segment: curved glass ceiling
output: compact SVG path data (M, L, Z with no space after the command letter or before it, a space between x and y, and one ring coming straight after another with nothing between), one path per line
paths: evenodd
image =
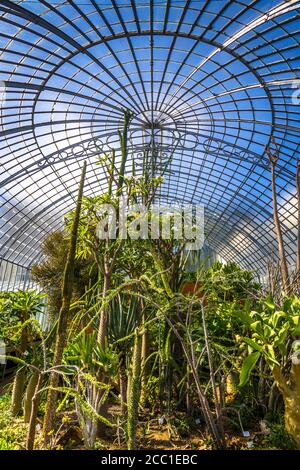
M0 134L1 188L1 249L0 258L27 268L40 257L40 242L46 233L62 226L63 214L74 205L82 161L88 159L88 174L85 195L92 195L106 189L107 182L96 163L98 148L119 147L115 137L122 122L122 108L128 108L134 112L130 133L131 155L139 169L141 136L153 129L164 158L172 157L159 197L162 201L204 204L206 240L224 259L237 261L242 266L264 270L268 259L276 250L273 228L270 176L264 151L273 135L280 149L277 180L281 217L290 263L293 263L296 232L295 168L299 141L299 31L300 1L230 0L183 1L175 0L144 0L12 1L0 0L0 79L3 93ZM127 171L133 166L129 160Z

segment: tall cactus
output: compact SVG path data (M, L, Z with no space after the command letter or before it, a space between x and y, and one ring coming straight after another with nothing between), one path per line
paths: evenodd
M135 334L135 339L133 356L132 365L132 374L130 382L130 389L128 399L128 406L127 429L127 440L128 450L134 450L136 446L136 430L138 419L138 413L140 397L141 375L141 361L142 343L142 339L137 328Z
M83 165L80 182L76 207L72 229L69 250L64 272L62 290L62 305L59 314L56 333L56 338L53 363L53 368L61 364L63 355L63 351L65 344L66 332L72 295L73 291L74 271L76 248L83 192L87 164L85 160ZM47 399L43 430L44 434L45 444L49 443L50 438L49 434L53 427L57 394L56 390L59 380L59 376L54 370L50 377L50 388L48 392Z
M26 372L24 367L20 368L15 375L13 386L12 395L12 415L17 416L20 412L22 408L22 402L25 384L26 376ZM29 319L29 314L26 310L22 311L21 318L22 322L26 324L22 329L20 341L20 357L22 358L25 352L28 345L28 327L25 322Z
M119 131L119 135L121 150L121 161L119 171L119 175L117 191L117 195L121 196L124 180L125 168L128 156L128 132L130 121L133 115L131 111L125 109L124 114L124 119L123 132ZM112 263L108 252L104 254L103 290L102 293L103 300L106 296L111 284L111 278L114 260ZM104 307L100 313L100 321L97 335L97 339L103 349L105 346L105 340L107 333L107 307ZM113 150L112 157L112 162L110 170L111 179L114 173L115 157L115 153ZM112 180L109 184L109 193L111 196L112 186ZM109 251L109 241L107 241L107 251Z
M141 404L142 406L146 406L148 399L147 401L148 392L147 388L148 382L149 369L147 360L149 355L149 334L146 328L145 328L143 333L142 340L142 345L141 360L142 364L143 372L141 380ZM145 317L143 314L143 326L145 323Z
M26 375L24 366L22 368L18 370L15 376L13 384L12 397L12 407L11 411L13 416L17 416L20 412L22 408L22 401L25 383L25 379Z
M126 365L126 355L124 351L121 351L119 358L119 383L120 387L121 405L121 412L123 416L125 416L127 412L127 386Z
M36 427L36 422L38 413L40 394L42 383L42 373L39 371L35 371L34 374L36 381L33 393L30 411L29 423L26 444L26 450L33 450L34 446Z
M124 110L124 117L123 132L119 131L119 136L121 148L121 161L119 173L118 190L119 194L122 190L124 179L125 168L128 156L128 132L130 121L133 115L131 111L127 110Z
M151 252L154 262L155 266L157 270L160 274L161 279L166 292L169 298L173 298L174 294L171 288L170 284L166 271L160 258L156 251L154 246L151 247Z
M34 371L31 376L27 385L25 394L23 407L24 413L24 422L27 423L29 422L31 413L32 403L32 399L34 395L39 376L39 372L38 371Z

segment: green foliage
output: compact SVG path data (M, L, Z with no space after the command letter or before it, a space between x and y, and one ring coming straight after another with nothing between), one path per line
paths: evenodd
M128 347L128 342L124 341L128 336L132 335L139 322L141 321L141 313L138 299L130 295L123 294L119 294L112 299L110 306L110 313L108 319L108 335L112 343L118 342L118 348L125 349Z
M19 450L24 449L24 445L26 434L27 429L25 425L19 420L12 418L10 410L11 406L11 398L9 394L4 395L0 396L0 450Z
M280 310L277 310L275 304L270 296L260 303L260 309L257 311L251 311L242 318L249 330L250 335L243 338L244 342L248 345L248 349L253 359L255 353L256 363L258 358L262 355L271 369L282 364L282 360L286 360L289 350L290 344L288 340L298 339L300 332L300 301L294 294L284 300ZM252 359L247 358L242 369L243 375L243 380L241 376L241 384L245 385L251 374L245 375L246 370ZM255 363L250 371L254 368Z
M74 222L77 216L76 260L72 259L72 275L67 283L69 293L73 291L65 312L67 320L59 330L60 346L58 357L53 363L59 371L49 390L65 394L60 409L64 408L64 401L69 397L78 414L87 445L93 447L99 422L111 424L103 404L107 404L121 390L121 420L127 417L127 427L123 430L130 450L136 447L140 400L141 377L145 378L147 399L141 406L142 412L148 405L152 412L169 417L170 435L177 437L189 435L191 429L185 415L199 414L199 402L201 405L201 414L216 444L220 447L222 433L220 416L228 405L228 376L237 377L240 371L240 389L236 380L232 408L240 406L235 417L239 426L241 403L250 392L252 403L259 402L257 382L262 382L262 391L268 393L270 388L270 379L266 369L288 364L292 340L300 336L300 301L295 297L286 298L279 310L270 296L260 301L261 287L256 281L254 271L243 270L234 263L222 264L218 262L205 271L193 275L184 273L188 257L185 242L175 239L173 224L169 240L139 240L101 239L97 228L99 223L106 224L108 212L102 209L104 204L110 204L117 210L122 194L127 197L128 205L141 201L149 206L163 180L162 174L152 178L145 172L140 176L136 175L133 161L132 175L127 174L129 157L127 143L128 126L132 116L130 112L124 111L124 128L119 134L121 154L117 162L114 150L100 157L98 163L108 181L108 189L105 193L80 198L81 206L80 219L78 208L65 215L65 232L55 232L46 238L43 245L45 260L33 268L33 276L47 292L50 302L50 315L56 318L62 303L61 293L65 263L70 247L70 240L74 235ZM183 279L192 278L200 287L194 295L185 295L180 288ZM51 429L55 416L55 400L51 400L48 411L52 421L45 434ZM274 430L271 445L279 445L281 429ZM133 224L140 215L138 211L132 213L128 224ZM142 334L147 331L147 344L142 353ZM5 297L0 299L0 308L5 307ZM245 387L254 372L255 376L249 387ZM24 318L18 325L23 328Z
M170 437L170 439L174 438L177 439L184 438L189 436L192 430L191 421L187 416L182 416L178 415L180 416L174 416L173 418L167 419L167 425L168 433Z
M240 381L239 386L241 387L245 385L248 381L250 377L251 372L255 366L260 356L260 351L256 351L252 353L251 353L245 360L240 373Z
M254 280L253 271L243 270L235 263L231 262L224 265L220 262L217 262L204 273L204 285L205 289L208 293L210 299L216 301L222 301L238 299L244 299L251 296L254 293L260 288L259 284Z
M87 370L94 373L101 367L109 377L114 377L117 372L118 359L116 354L109 346L104 350L98 342L96 332L88 333L85 332L79 336L76 340L70 343L64 351L64 363L76 365L82 370L85 371Z
M23 365L22 361L28 362L35 361L36 359L42 333L36 317L43 312L45 307L44 300L45 296L35 291L23 291L19 290L14 292L4 292L0 294L0 338L5 341L7 348L15 353L16 359L20 359L19 364ZM26 367L20 367L15 376L13 388L13 414L17 415L21 409L24 387L26 379Z
M28 321L35 318L44 311L45 304L45 297L44 295L33 290L26 291L18 290L19 291L4 292L0 293L0 337L8 345L13 345L15 346L19 343L21 334L24 327L25 322L29 323Z
M47 313L48 317L52 322L57 319L62 300L61 294L63 274L69 247L68 226L66 226L66 232L56 231L47 235L43 241L41 248L43 255L43 259L40 263L33 265L31 271L33 279L42 287L47 296ZM73 300L78 299L84 294L86 288L96 281L97 277L97 271L93 263L93 259L87 256L86 258L82 257L78 257L75 261L73 292Z
M10 318L17 319L15 318L22 319L28 318L28 316L37 316L42 310L44 306L44 295L33 290L24 291L22 290L16 290L18 291L4 292L0 293L1 305L1 313L8 316L6 317L9 321Z
M270 435L266 436L263 440L260 446L266 449L272 449L277 450L275 449L288 450L293 450L297 448L296 444L293 438L286 430L283 423L275 424L270 424Z

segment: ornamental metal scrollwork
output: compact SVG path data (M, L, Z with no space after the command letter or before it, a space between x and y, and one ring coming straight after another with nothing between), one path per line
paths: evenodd
M262 156L248 150L242 149L232 144L228 143L224 144L223 142L214 141L210 139L206 139L202 144L204 151L208 154L216 156L228 158L229 159L234 158L254 164L258 164L266 169L268 168L268 162L265 156L263 154Z
M64 149L58 153L47 156L45 156L43 160L39 161L38 164L42 168L55 163L60 162L64 162L68 160L84 157L91 157L102 153L109 150L109 146L107 144L105 139L96 138L83 142L79 143Z

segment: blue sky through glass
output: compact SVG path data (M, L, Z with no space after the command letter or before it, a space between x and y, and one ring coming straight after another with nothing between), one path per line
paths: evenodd
M227 260L234 259L243 265L263 269L275 246L272 224L270 176L263 151L273 134L280 147L277 182L285 237L291 262L295 248L296 203L294 178L299 142L299 104L292 99L299 84L299 23L300 1L145 1L103 1L79 0L75 1L1 1L0 8L0 80L6 84L6 99L1 108L0 148L2 192L1 197L1 257L28 266L40 256L39 245L45 233L61 226L63 214L73 205L82 162L86 157L89 163L86 193L91 195L105 189L108 184L96 163L95 141L117 148L116 133L122 121L122 108L126 107L135 113L132 125L133 140L140 139L142 126L155 118L163 128L162 135L166 142L176 136L176 144L172 151L172 162L159 196L161 200L200 203L205 205L207 242ZM131 172L132 164L129 160L127 171ZM133 150L131 158L139 158Z

